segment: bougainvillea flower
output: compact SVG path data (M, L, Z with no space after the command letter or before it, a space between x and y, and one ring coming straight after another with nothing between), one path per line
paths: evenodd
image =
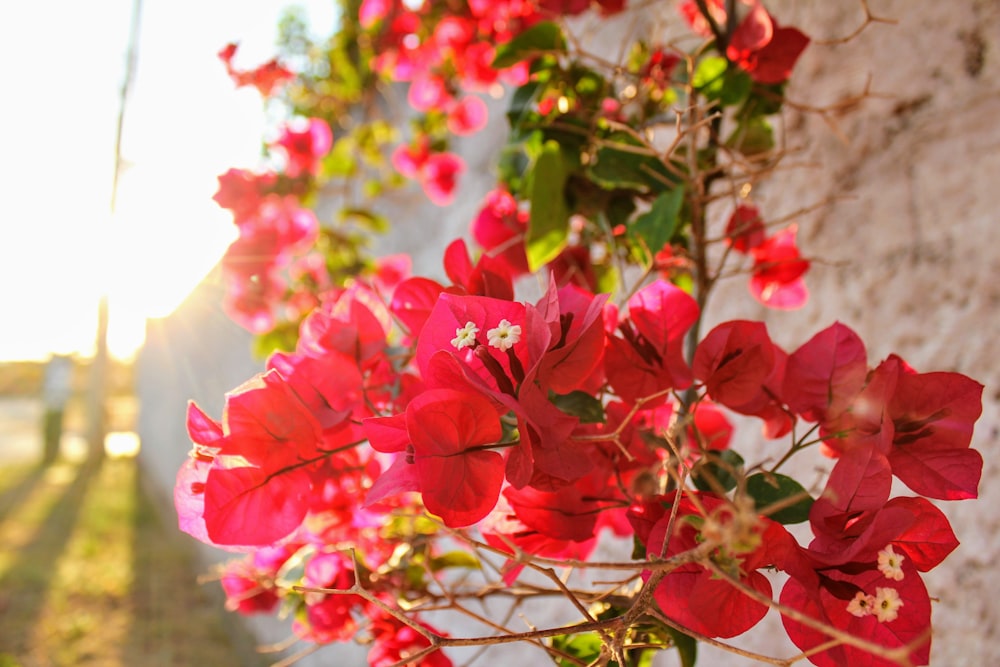
M599 370L603 368L604 338L604 306L608 295L595 295L574 285L568 285L556 290L555 281L551 280L546 294L536 305L537 313L550 325L550 344L531 355L537 369L536 377L541 387L559 394L567 394L576 390L597 389L602 379Z
M465 162L458 156L451 153L444 152L432 154L424 164L418 179L426 194L431 201L440 206L450 205L454 199L454 192L459 176L465 171Z
M732 213L727 223L725 231L726 240L735 251L742 253L748 253L754 248L758 247L765 239L765 231L763 221L757 207L749 204L741 204Z
M837 417L849 408L866 383L867 375L867 355L864 344L858 335L845 325L837 322L817 334L790 355L786 366L782 394L791 410L805 419L814 422L825 422Z
M366 603L357 595L329 594L308 591L305 595L305 615L297 617L293 625L293 630L298 637L317 643L329 643L335 641L347 641L356 633L358 624L352 613ZM313 555L305 564L302 586L310 588L349 589L354 583L354 570L350 556L341 552L321 552Z
M827 444L836 452L863 447L876 447L888 458L893 474L915 491L928 497L949 500L977 497L982 470L982 455L970 447L974 424L982 410L982 385L959 373L916 373L897 356L891 355L869 374L867 383L851 404L851 408L836 419L823 425L824 433L836 435Z
M212 544L206 529L204 519L204 490L208 472L219 450L219 444L223 437L222 425L209 417L194 402L189 402L187 412L187 431L193 445L188 458L180 468L176 477L174 492L174 501L180 530L207 544Z
M495 548L515 556L511 544L527 553L549 558L562 559L585 559L597 545L596 536L592 534L588 540L576 541L569 539L559 539L542 533L528 526L515 514L508 501L505 492L500 498L496 508L478 525L486 542ZM503 581L509 585L515 581L524 566L509 559L503 569Z
M271 173L257 174L246 170L233 168L218 177L219 187L213 199L221 207L232 211L236 224L256 213L265 197L272 192L277 180L275 174Z
M391 163L398 173L407 178L416 179L420 173L430 154L429 142L426 136L416 137L410 144L401 144L394 149L390 159Z
M405 662L408 658L431 647L428 638L409 625L405 624L395 617L372 605L367 608L366 614L369 618L369 632L373 641L369 650L367 660L369 667L392 667L403 664L415 665L411 662ZM436 650L420 658L420 667L453 667L453 663L442 650ZM412 622L417 623L428 631L443 637L449 635L408 615Z
M758 0L733 33L726 51L727 57L750 75L754 81L764 84L779 84L785 82L790 76L796 62L810 42L810 38L797 29L789 27L780 27Z
M301 324L297 351L320 359L329 352L336 352L354 359L361 365L369 365L377 361L377 357L386 347L386 337L391 326L391 317L383 301L367 287L356 282L336 298L324 302L321 307L311 312Z
M698 345L693 360L693 371L695 376L704 383L709 395L713 400L734 410L747 409L750 414L754 412L753 408L768 400L763 388L774 371L779 349L771 341L763 322L738 320L723 323L715 327Z
M225 607L229 611L234 611L246 615L258 613L269 613L277 607L280 601L273 580L273 573L260 572L254 565L254 555L241 560L231 561L224 566L220 582L226 597Z
M317 447L321 441L321 427L306 406L274 370L257 376L227 395L222 424L224 435L205 483L204 516L208 537L216 544L269 546L288 536L300 525L307 511L310 478L302 463L318 455Z
M402 420L399 416L367 419L365 425L371 444L378 451L402 453L394 467L402 460L406 470L396 470L396 474L406 474L409 480L399 490L411 490L410 484L414 480L428 510L441 517L446 525L454 527L471 525L486 516L496 505L504 475L504 462L501 454L484 446L499 444L502 438L499 414L492 402L482 396L446 389L431 389L411 400ZM380 489L373 488L368 504L379 499ZM399 445L408 440L401 451Z
M474 95L468 95L457 101L449 110L447 116L447 124L449 131L458 136L465 136L477 133L486 127L488 119L488 110L484 100Z
M359 22L362 27L366 29L372 28L374 25L386 17L395 4L394 0L362 0L359 10Z
M796 243L797 225L791 225L750 250L755 261L749 286L752 296L765 306L781 309L795 309L804 305L808 297L808 291L802 277L809 268L810 262L802 258Z
M903 562L904 577L899 581L887 578L874 564L841 569L823 569L816 581L805 583L794 577L788 580L779 596L781 603L845 633L891 649L916 643L914 650L908 655L911 665L928 665L930 649L930 599L919 574L908 562ZM881 658L863 649L846 644L834 644L831 648L811 654L809 660L820 667L839 667L843 665L864 665L868 667L891 667L899 663ZM829 642L831 636L783 615L782 620L791 641L803 651L810 651ZM858 605L858 599L869 601L867 605Z
M527 211L519 210L517 202L509 192L498 188L487 193L480 210L471 227L473 237L486 253L500 261L508 270L511 276L525 275L529 271L524 242L529 217Z
M749 597L711 571L696 563L689 563L672 570L655 589L654 597L665 615L685 627L708 636L728 638L741 634L758 623L767 612L767 606ZM707 494L697 494L696 502L686 495L678 499L673 495L654 498L629 509L628 515L649 556L658 555L673 556L697 547L703 540L697 525L725 522L732 519L732 512L726 501ZM721 569L763 595L771 597L771 583L757 570L769 567L785 568L785 563L797 549L794 539L779 523L760 516L756 526L746 536L747 543L743 545L723 544L712 555L712 559ZM680 502L677 521L671 521L670 504ZM673 526L673 534L666 535L669 526Z
M445 81L438 76L429 75L416 77L411 81L408 91L408 101L411 106L418 111L427 112L433 110L439 110L449 106L453 95L448 91Z
M444 268L447 276L460 291L471 295L486 296L509 301L514 299L513 276L503 259L483 253L474 264L464 240L460 238L449 244L444 253Z
M898 375L896 386L888 405L888 412L894 424L893 446L888 455L894 474L915 492L928 497L946 500L976 498L982 469L982 455L969 447L975 422L981 414L983 385L961 374L948 372L919 373L909 372L904 364L895 364Z
M263 97L269 97L276 87L294 78L294 74L273 59L251 70L238 70L233 66L232 61L239 45L231 42L218 52L218 56L223 62L230 77L238 88L245 86L254 86Z
M454 356L479 376L491 389L514 396L517 385L524 380L526 370L532 366L527 346L534 333L528 330L524 304L507 300L476 296L465 296L443 293L426 321L416 348L416 360L422 375L426 377L431 356L442 350ZM489 331L500 327L502 322L506 322L508 327L520 327L515 341L503 348L489 340Z
M670 388L684 389L691 383L691 371L683 357L683 342L688 330L698 318L699 310L696 301L682 289L658 279L638 292L628 300L628 317L621 320L618 327L622 337L609 336L605 357L605 367L608 381L622 399L631 402Z
M284 150L286 158L285 172L289 177L294 178L305 175L314 176L317 172L321 160L328 154L332 147L333 137L329 124L324 120L316 118L310 118L305 121L305 127L300 129L294 124L285 127L281 136L274 144Z

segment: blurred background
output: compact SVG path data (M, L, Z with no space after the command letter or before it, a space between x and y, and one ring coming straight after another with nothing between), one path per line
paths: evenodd
M235 233L229 216L212 201L217 175L234 166L253 167L259 162L266 118L260 96L250 88L236 91L216 53L229 42L241 43L236 65L254 66L272 57L280 17L295 6L322 35L331 32L335 3L321 0L212 0L103 0L97 3L50 0L0 5L0 60L4 86L0 109L0 481L0 663L3 667L61 665L226 665L259 663L251 641L234 642L220 615L221 603L195 581L205 567L191 561L190 544L179 536L168 503L151 502L135 460L139 450L136 358L145 338L147 319L169 316L209 274ZM163 417L183 425L183 407ZM249 346L239 351L242 368L250 363Z

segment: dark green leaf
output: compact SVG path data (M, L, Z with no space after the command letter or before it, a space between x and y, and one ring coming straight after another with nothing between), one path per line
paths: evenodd
M603 403L597 398L586 392L580 391L574 391L568 394L552 394L550 398L551 402L564 413L578 417L582 423L604 423L605 419Z
M530 178L529 197L531 207L526 240L526 248L530 271L535 271L557 257L567 244L569 211L564 192L566 182L569 175L565 159L557 142L547 141L536 159Z
M661 159L646 148L636 139L625 133L615 133L607 138L607 142L598 148L588 172L592 181L605 189L625 189L663 191L669 189L678 181L677 177L666 167Z
M634 223L629 226L629 234L647 248L651 256L655 254L669 242L676 228L678 218L684 199L684 188L680 185L658 196L648 212L638 217Z
M773 149L775 144L772 129L765 117L755 116L739 123L726 143L727 147L737 151L749 157L765 153Z
M511 41L497 47L497 52L491 67L495 69L505 69L540 52L564 51L566 47L565 39L559 26L555 22L542 21L514 37Z
M695 486L701 491L728 491L734 488L737 483L736 476L742 469L744 462L743 458L733 450L724 450L720 452L707 452L701 460L695 470L694 477ZM711 480L715 480L714 484Z
M694 667L696 662L697 654L697 641L692 637L672 628L666 627L667 631L671 637L681 662L681 667Z
M782 524L791 524L803 522L808 520L811 507L814 501L802 485L790 477L776 473L758 473L748 478L746 484L747 494L754 499L757 509L762 510L773 504L795 498L799 498L794 503L770 514L770 518Z

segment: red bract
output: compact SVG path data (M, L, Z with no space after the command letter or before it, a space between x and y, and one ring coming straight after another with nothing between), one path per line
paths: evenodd
M852 402L851 407L838 418L823 425L825 433L837 435L828 444L834 451L843 452L860 448L877 448L891 465L892 473L913 490L928 497L949 500L977 497L982 468L982 455L970 448L973 426L982 411L982 385L958 373L916 373L894 354L884 361L869 375L867 384Z
M797 225L791 225L751 250L754 262L750 284L750 290L755 299L769 307L783 309L795 309L804 305L808 297L808 291L802 277L810 266L810 262L801 258L796 242Z
M475 96L466 96L455 103L448 112L447 123L449 131L458 136L465 136L473 134L485 128L488 120L488 108L483 100Z
M524 236L527 230L528 212L519 210L517 202L510 193L502 189L494 189L487 194L480 210L471 227L472 236L485 252L501 261L508 269L512 277L528 273L528 264L524 244Z
M528 331L524 304L505 300L474 296L461 296L445 293L440 296L425 324L416 347L416 360L422 375L426 378L431 357L441 350L459 359L492 389L514 396L516 387L524 378L525 369L531 366L527 347L533 333ZM505 330L509 335L499 336Z
M727 241L735 251L742 253L748 253L753 249L761 245L765 238L765 231L763 222L757 207L749 204L742 204L737 207L728 220L725 232Z
M266 613L273 611L280 601L273 580L273 573L260 572L254 565L252 556L244 560L234 561L226 564L220 582L226 596L225 609L243 614Z
M280 137L274 145L283 149L286 157L285 173L292 178L303 176L315 176L322 158L328 154L332 146L333 138L330 127L325 121L316 118L306 119L304 128L299 129L294 125L287 126Z
M666 616L692 630L713 637L731 637L741 634L758 623L767 612L767 607L746 595L731 584L700 565L691 562L671 571L656 588L654 596L661 610ZM703 541L702 532L696 525L709 527L735 520L726 501L704 494L697 494L696 500L685 495L678 500L675 496L660 496L629 510L629 515L638 536L644 542L648 556L661 555L669 557L694 549ZM783 569L788 556L795 548L794 540L780 524L760 516L758 526L745 536L749 543L742 545L724 544L712 553L711 558L721 569L769 598L772 590L767 579L756 570L768 567ZM669 536L666 531L671 524L670 505L679 501L678 514Z
M385 350L387 334L391 326L391 318L383 302L368 288L357 282L334 299L329 300L307 316L300 326L300 336L297 351L320 359L329 352L335 352L353 359L363 368L377 362L377 356Z
M889 579L877 568L824 569L816 581L806 584L794 578L788 580L781 593L780 602L845 633L890 649L917 643L908 657L913 665L928 665L930 649L930 601L924 585L916 570L903 562L904 578L899 581ZM877 657L864 649L842 644L808 656L811 662L822 667L841 667L846 664L870 667L893 667L899 663ZM786 616L781 617L790 639L804 652L829 643L831 636ZM867 613L859 609L857 599L866 600L865 606L874 610ZM925 636L927 641L916 642Z
M274 88L294 78L294 74L273 59L251 70L238 70L232 66L232 61L239 45L230 43L219 52L218 56L223 62L229 75L237 87L254 86L263 97L268 97L273 92Z
M593 534L587 539L583 541L556 538L533 529L526 524L513 512L505 492L500 498L496 508L478 525L485 541L497 549L514 556L512 544L526 553L554 559L586 559L596 546L597 540ZM524 566L508 559L503 571L503 581L509 585L515 581Z
M487 448L499 443L502 437L499 414L493 404L483 397L446 389L435 389L424 392L409 402L404 416L374 418L364 421L373 448L381 452L402 454L377 482L368 499L369 504L401 491L419 490L428 511L440 516L446 525L453 527L471 525L486 516L496 503L504 475L504 462L501 453Z
M357 623L352 614L366 603L358 596L332 593L306 592L305 597L306 606L304 617L297 618L292 629L300 637L316 643L325 643L350 640L357 631ZM316 553L306 563L302 583L303 587L345 590L354 585L354 573L351 559L343 553L338 552Z
M312 414L275 371L260 375L228 394L223 419L224 438L205 482L205 506L204 517L208 536L215 544L267 546L285 538L300 525L306 513L310 479L304 466L317 457L317 447L321 440L321 429Z
M607 295L594 295L574 285L568 285L556 291L554 280L550 280L548 292L536 306L539 315L549 325L550 335L547 341L537 341L543 345L530 356L537 367L537 379L541 387L561 395L580 390L595 392L600 386L602 378L599 372L603 366L604 338L603 314Z
M665 281L657 280L636 293L628 302L628 317L621 320L618 327L622 337L608 336L605 358L605 367L608 381L622 399L631 402L671 388L684 389L691 383L691 371L683 357L683 342L688 330L700 315L696 301L681 289Z
M969 448L975 422L981 414L983 385L961 374L942 372L920 374L907 371L903 364L897 364L898 381L887 408L894 427L893 447L887 454L894 474L914 491L928 497L948 500L976 498L983 462L980 452Z
M754 414L771 400L765 388L774 374L780 351L772 342L762 322L744 321L731 321L716 326L699 344L694 355L693 366L694 375L704 383L710 397L715 401L744 414Z
M451 153L435 153L429 157L420 173L419 181L429 199L434 203L440 206L450 205L454 199L454 192L458 177L465 171L465 162L458 156Z
M265 197L272 192L276 183L276 177L273 173L257 174L246 170L233 168L218 177L219 187L213 198L219 206L232 211L236 223L240 224L243 220L256 212L260 207Z
M418 667L452 667L453 663L442 651L436 650L422 657L419 663L412 661L406 662L407 658L430 647L430 642L425 635L378 608L371 606L369 611L370 621L369 629L373 642L367 658L369 667ZM426 630L438 636L448 635L427 624L417 622Z
M732 35L726 53L728 58L748 73L753 80L765 84L781 84L789 78L796 62L811 40L796 28L780 27L758 0Z
M838 416L848 409L866 382L867 374L867 355L863 342L851 329L838 322L817 334L790 356L786 367L782 393L790 409L808 421L825 422Z

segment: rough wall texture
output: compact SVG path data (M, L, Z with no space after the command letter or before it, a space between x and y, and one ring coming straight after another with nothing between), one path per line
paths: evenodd
M722 285L708 308L712 321L744 317L765 318L775 339L791 350L837 318L856 330L867 343L872 364L894 351L920 371L949 370L965 373L985 384L983 413L972 443L986 458L980 500L939 504L952 521L962 545L945 563L924 578L931 594L940 600L934 608L935 633L931 664L948 666L1000 664L1000 584L994 562L1000 554L1000 489L992 482L1000 471L1000 367L995 350L1000 329L1000 217L996 206L1000 173L1000 4L992 0L961 0L947 3L871 0L872 14L896 20L896 25L874 24L844 45L812 45L803 56L789 88L792 100L815 107L833 105L855 97L870 79L874 96L840 114L793 113L785 128L787 145L802 150L788 161L810 166L779 174L755 194L765 215L774 219L831 198L832 204L798 219L802 251L816 260L806 280L812 293L806 308L790 313L767 312L745 298L745 281L739 278ZM794 25L819 39L849 35L865 16L858 2L801 3L788 0L765 3L783 24ZM758 646L767 646L771 639L761 636Z
M896 351L919 371L955 370L984 382L984 413L973 442L986 458L981 500L940 505L950 517L963 546L925 579L932 596L937 597L932 665L1000 665L1000 580L993 572L1000 551L1000 487L989 483L1000 471L1000 367L993 350L1000 333L1000 222L995 203L1000 192L1000 5L994 0L919 2L912 0L869 0L873 15L894 19L896 24L872 24L846 44L813 44L804 55L789 89L792 100L811 107L836 106L859 95L870 79L872 96L837 113L792 112L783 129L786 145L799 151L786 162L804 166L781 172L752 194L770 220L830 199L830 204L798 218L802 250L816 261L807 278L812 298L804 309L789 313L766 311L749 298L743 277L722 283L708 306L708 324L734 318L764 318L777 342L792 350L835 319L850 325L866 340L872 363ZM177 314L151 339L142 380L144 462L167 490L188 446L183 427L183 405L194 397L215 416L221 411L222 394L255 371L245 336L219 322L220 313L202 305ZM458 205L447 211L424 206L418 193L390 212L397 231L379 247L383 252L414 252L418 270L441 276L440 251L444 242L465 231L482 195L492 186L491 153L502 139L502 114L494 107L495 131L466 141L463 150L469 165ZM802 2L792 0L768 0L766 4L785 25L794 25L820 40L848 36L864 21L860 1ZM764 653L792 655L776 617L771 621L754 634L751 645ZM745 665L749 661L703 648L701 665ZM592 33L613 50L618 43L603 25ZM762 446L747 457L769 455ZM202 318L196 334L188 321Z

